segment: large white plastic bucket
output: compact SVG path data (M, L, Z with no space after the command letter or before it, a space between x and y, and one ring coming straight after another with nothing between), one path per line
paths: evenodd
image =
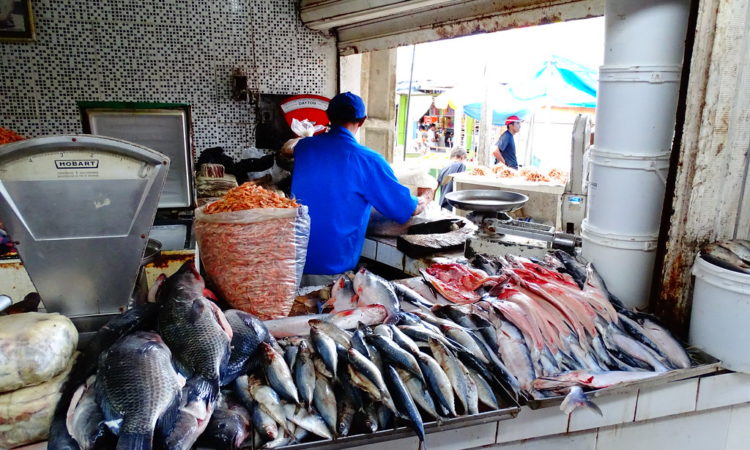
M653 65L682 63L689 10L689 0L627 0L623 1L605 1L605 50L604 63L608 65L627 65L646 64Z
M675 125L680 76L680 65L670 66L601 66L599 73L599 86L596 116L596 145L602 149L616 150L632 154L654 154L668 151L671 147Z
M655 156L627 155L602 151L597 147L591 147L588 154L589 166L587 218L589 224L608 233L627 235L649 236L648 239L656 239L659 231L660 221L666 186L666 178L669 167L669 153L663 153Z
M633 308L646 309L648 305L657 241L647 236L629 236L606 232L591 226L585 218L582 224L582 256L593 264L603 279L609 291L619 298L627 306Z
M731 271L707 262L698 256L692 270L695 279L689 336L690 343L720 360L726 368L736 371L750 373L750 294L750 275Z

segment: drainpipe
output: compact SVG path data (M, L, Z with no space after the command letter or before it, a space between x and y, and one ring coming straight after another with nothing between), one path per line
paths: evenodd
M650 285L652 278L672 142L690 0L607 0L605 4L605 50L604 65L600 68L595 143L590 150L587 213L582 226L583 256L594 264L612 293L630 307L645 309L649 302Z

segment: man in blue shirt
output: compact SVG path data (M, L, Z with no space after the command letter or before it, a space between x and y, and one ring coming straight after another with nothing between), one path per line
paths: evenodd
M518 169L518 165L516 157L516 151L514 137L520 130L521 125L521 121L518 116L512 115L506 119L505 124L507 128L498 141L493 151L493 155L495 158L495 164L502 163L511 168Z
M391 168L383 157L373 150L359 144L355 136L367 117L364 102L359 96L346 92L336 96L329 102L327 113L332 127L327 133L299 140L294 149L295 158L292 179L292 193L298 202L308 206L311 220L311 230L302 285L323 284L333 280L334 276L355 268L361 253L371 208L375 208L386 217L400 223L405 223L412 215L417 214L426 206L428 199L411 196L408 188L398 182Z

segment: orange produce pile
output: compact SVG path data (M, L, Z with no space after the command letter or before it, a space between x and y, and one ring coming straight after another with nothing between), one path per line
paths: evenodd
M26 138L18 134L13 131L0 127L0 145L9 143L26 139Z
M534 170L530 170L526 171L524 175L523 175L527 181L545 182L549 182L550 180L548 177Z
M285 198L252 183L249 182L228 191L226 195L219 200L207 206L204 211L208 214L212 214L224 212L229 212L260 208L296 208L300 206L292 199Z

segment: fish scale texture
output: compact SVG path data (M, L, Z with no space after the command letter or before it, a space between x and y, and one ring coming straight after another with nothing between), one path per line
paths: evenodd
M193 375L201 376L207 380L218 380L221 363L228 357L230 348L229 339L216 320L207 299L200 298L192 301L169 300L163 305L159 315L159 331L164 340L172 351L176 360ZM193 301L202 303L199 314L194 312Z
M159 416L168 408L180 391L177 375L172 365L170 352L163 343L145 339L140 332L128 337L105 354L96 381L101 384L100 389L106 396L107 400L115 411L124 417L121 433L151 433Z

